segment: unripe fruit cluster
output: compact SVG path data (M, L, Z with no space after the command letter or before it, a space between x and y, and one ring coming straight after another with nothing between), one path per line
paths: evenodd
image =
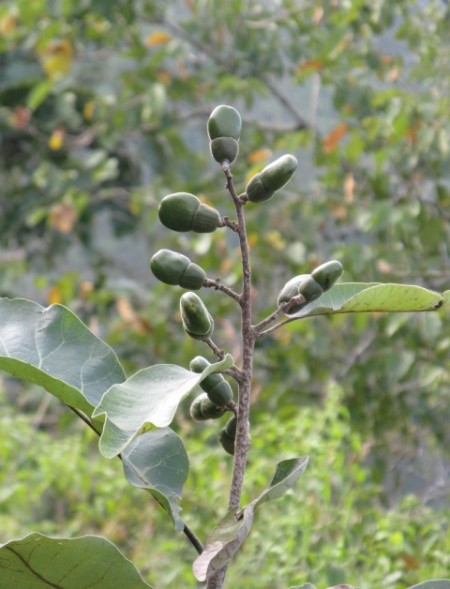
M194 263L185 255L166 249L161 249L153 255L150 261L150 267L152 272L156 278L165 283L171 285L178 285L187 289L197 290L202 287L207 274L201 267Z
M334 260L325 263L319 266L310 274L305 274L297 276L288 281L279 293L277 302L279 306L288 303L297 296L299 300L290 305L286 311L286 315L292 315L298 312L308 304L320 297L325 291L329 290L340 277L343 271L342 264L338 261Z
M240 115L238 111L232 107L224 105L220 105L213 110L207 124L207 129L210 140L210 150L213 157L220 165L226 162L231 163L236 159L239 149L239 141L242 124Z
M235 416L232 416L221 431L219 435L219 441L222 446L227 453L234 456L235 450L235 440L236 436L237 420Z
M179 232L193 231L199 233L207 233L215 231L220 225L221 219L219 212L214 208L202 203L195 195L183 192L177 192L169 195L163 198L159 206L158 214L160 220L163 225L172 230Z
M232 401L234 396L231 386L220 373L213 373L200 382L200 386L214 404L221 407L228 405ZM207 368L210 364L207 359L201 356L196 356L190 363L190 369L194 372L200 373Z
M275 193L288 183L293 176L297 168L297 159L292 155L286 154L265 167L262 171L251 178L246 187L246 191L247 199L251 202L263 202L270 199Z
M187 334L195 339L204 340L210 338L214 330L214 321L203 302L198 295L192 292L188 292L183 294L180 300L180 309L183 326Z

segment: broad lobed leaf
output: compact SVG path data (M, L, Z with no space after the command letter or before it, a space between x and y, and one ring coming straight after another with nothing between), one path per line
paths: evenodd
M60 305L53 305L47 308L26 299L0 299L0 368L20 379L39 384L66 404L82 411L89 416L103 395L111 386L125 380L125 374L112 348L92 333L71 311ZM179 515L180 508L176 504L188 474L188 459L180 438L169 427L162 430L147 433L135 440L123 457L125 476L131 484L148 489L155 498L172 517L177 528L182 528L183 523ZM135 435L135 431L122 430L110 421L104 436L106 446L111 435L115 444L124 448ZM103 415L93 422L96 428L101 431Z
M171 423L180 402L209 374L225 370L231 366L233 362L231 355L227 355L222 361L208 366L202 373L196 373L179 366L167 364L157 365L141 370L121 384L113 385L105 394L94 412L95 417L105 413L106 419L99 447L103 456L111 458L123 451L126 447L139 433L146 424L152 424L157 427L165 427Z
M40 385L67 404L81 410L90 415L106 390L113 384L125 380L125 374L112 348L93 334L81 320L64 306L55 305L45 308L34 302L24 299L0 299L0 368L18 378Z

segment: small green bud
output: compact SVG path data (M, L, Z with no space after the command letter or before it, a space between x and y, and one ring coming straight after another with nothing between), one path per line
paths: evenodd
M294 174L297 168L297 160L293 155L287 154L279 158L270 164L259 173L254 176L249 182L246 187L246 192L248 200L252 202L263 202L270 199L274 194L277 191L287 184Z
M221 218L219 213L216 209L204 204L193 194L182 192L177 192L169 195L163 198L159 206L158 212L159 218L163 225L172 230L181 232L192 231L199 233L206 233L215 231L219 225Z
M200 386L208 395L208 396L213 403L218 406L224 406L234 399L233 390L231 386L220 373L213 373L201 381ZM191 360L189 367L194 372L200 373L211 364L203 356L198 356Z
M207 129L210 140L213 140L220 137L229 137L239 140L242 124L240 113L235 108L225 105L220 105L214 109L209 118L207 125Z
M279 307L282 303L286 303L299 294L303 295L305 300L303 303L299 303L291 307L287 315L291 315L301 310L305 306L323 294L323 289L309 274L305 274L294 277L285 284L279 294L277 302Z
M196 339L204 340L209 338L212 334L214 329L214 322L205 305L198 295L192 292L187 292L182 295L180 299L180 309L183 326L187 334Z
M231 137L219 137L210 141L210 150L213 157L220 165L225 161L232 163L236 158L238 154L239 148L239 144L237 140Z
M205 271L199 266L195 264L185 255L166 249L162 249L154 254L150 261L150 268L155 277L162 282L171 285L178 285L189 289L196 290L200 289L203 285L206 275Z
M190 414L192 418L196 421L201 421L220 418L224 413L225 409L216 405L211 401L206 393L202 393L194 399L191 405L190 410Z
M314 269L311 275L317 283L321 286L324 291L329 290L341 276L343 272L343 266L339 261L333 260L320 265Z

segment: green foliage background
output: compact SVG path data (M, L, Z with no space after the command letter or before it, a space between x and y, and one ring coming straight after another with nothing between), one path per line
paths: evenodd
M238 188L276 156L291 151L300 159L300 170L285 191L267 204L247 207L255 286L254 304L259 318L272 311L277 293L287 279L333 257L343 262L346 280L409 282L444 291L450 283L450 119L450 13L448 4L439 0L279 2L185 0L176 2L84 0L16 0L0 5L0 271L2 296L27 296L41 303L63 302L112 345L130 372L158 361L187 365L201 345L184 337L178 315L179 290L155 283L148 270L148 257L162 246L178 249L232 286L240 279L237 242L224 231L197 237L167 232L157 223L157 204L164 195L179 190L192 192L231 215L220 172L209 155L205 128L208 115L218 103L232 104L242 112L244 126L234 175ZM402 587L448 571L445 518L448 513L448 396L450 391L448 314L320 318L294 323L259 344L254 385L253 445L247 490L249 500L264 487L275 463L291 454L310 454L311 462L295 494L266 508L227 582L284 587L309 580L319 586L345 581L368 586ZM3 381L0 489L1 541L31 531L77 534L95 530L120 544L156 587L195 586L189 567L194 555L183 539L176 536L157 509L121 478L120 465L98 460L94 440L40 391ZM190 424L187 404L175 427L186 437L192 468L183 508L188 521L203 536L223 514L230 464L217 447L215 428ZM203 298L215 318L218 341L234 353L238 345L237 314L231 302L211 291Z

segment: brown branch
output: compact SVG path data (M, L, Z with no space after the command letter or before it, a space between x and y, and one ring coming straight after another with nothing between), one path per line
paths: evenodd
M240 303L240 295L234 291L234 290L222 283L220 279L216 279L206 278L203 284L204 287L222 291L230 297Z

